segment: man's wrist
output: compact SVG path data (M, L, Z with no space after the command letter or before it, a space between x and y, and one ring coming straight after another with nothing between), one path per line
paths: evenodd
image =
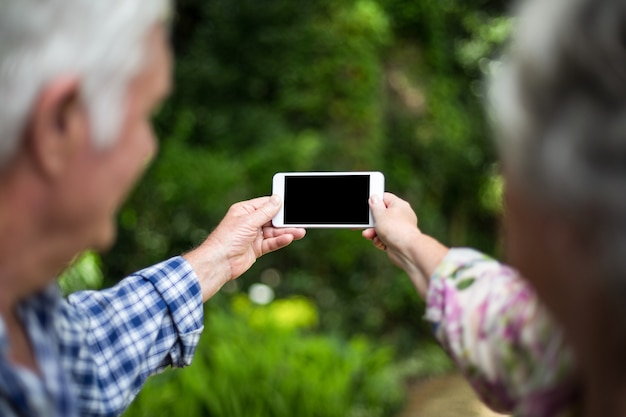
M209 239L208 239L200 246L182 255L182 256L191 266L197 275L202 292L203 301L205 302L220 290L224 284L231 280L231 270L225 253L218 244L214 244Z

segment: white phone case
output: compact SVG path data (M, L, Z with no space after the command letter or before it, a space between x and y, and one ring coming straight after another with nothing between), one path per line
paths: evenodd
M382 196L385 190L384 176L380 171L355 171L351 172L283 172L274 174L272 184L272 193L281 196L283 203L280 212L271 220L274 227L332 228L350 228L354 229L374 227L374 223L368 203L370 195L378 195Z

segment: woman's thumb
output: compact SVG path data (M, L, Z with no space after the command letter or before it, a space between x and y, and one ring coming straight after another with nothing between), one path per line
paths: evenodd
M386 210L386 206L381 196L377 195L372 195L369 200L369 204L374 220Z

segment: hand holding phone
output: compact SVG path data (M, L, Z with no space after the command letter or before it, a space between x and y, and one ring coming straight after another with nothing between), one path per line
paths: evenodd
M357 171L355 172L296 172L276 173L273 178L272 192L282 197L283 201L282 208L272 221L274 227L331 228L367 228L375 226L368 203L371 195L384 195L384 175L377 171Z

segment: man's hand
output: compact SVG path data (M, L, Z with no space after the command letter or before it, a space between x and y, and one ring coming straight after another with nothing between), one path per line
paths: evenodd
M281 204L279 196L270 197L262 197L237 203L231 206L226 215L217 227L199 247L184 255L185 259L191 264L199 278L204 301L211 297L227 282L238 277L250 268L259 257L288 245L295 240L303 238L306 230L299 228L274 228L271 224L271 220L279 211Z

